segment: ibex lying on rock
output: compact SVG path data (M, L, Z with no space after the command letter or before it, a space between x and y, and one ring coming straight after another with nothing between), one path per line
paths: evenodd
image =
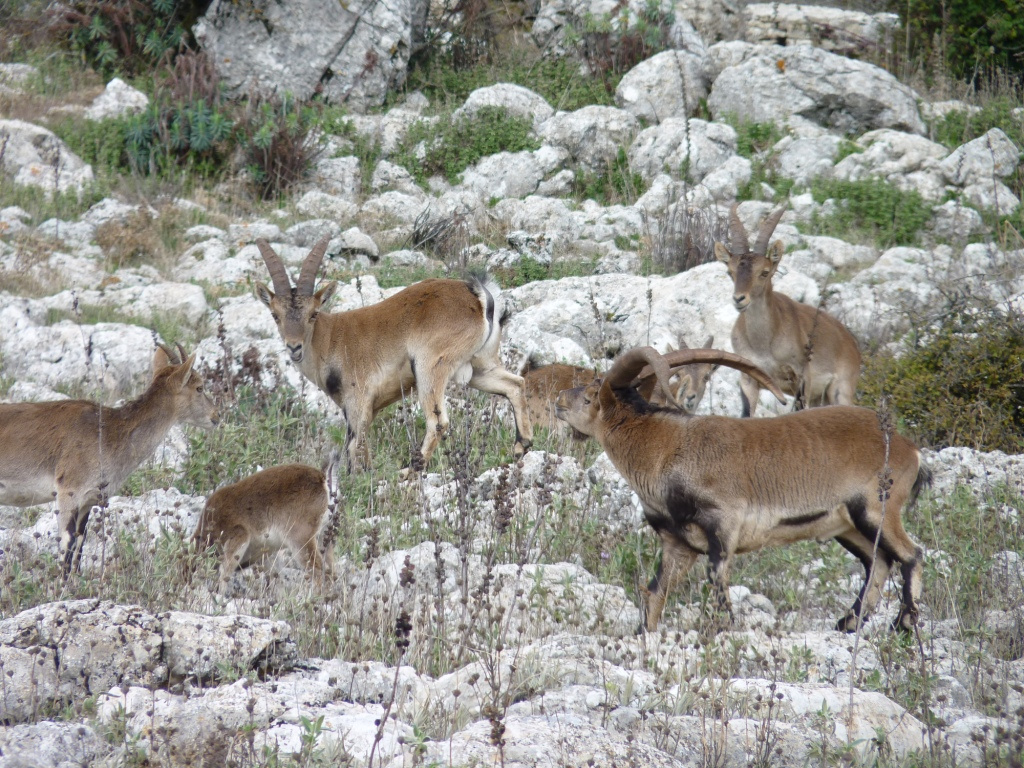
M151 456L172 426L180 422L208 429L218 424L218 411L204 388L203 379L193 370L194 354L186 359L180 345L177 353L160 344L153 360L154 378L147 390L137 399L119 407L106 407L89 401L77 400L36 403L0 404L0 505L29 506L57 501L60 550L65 574L78 566L91 508L102 504L141 463Z
M769 245L769 240L785 209L778 209L762 224L753 248L748 245L747 234L733 204L730 214L730 249L720 242L715 242L715 256L726 265L734 283L734 306L740 313L734 325L731 338L734 351L758 365L777 381L784 392L797 398L796 408L836 404L853 405L862 357L856 339L844 325L821 309L795 301L789 297L773 291L772 280L784 252L779 240ZM740 385L744 416L752 416L756 408L760 388L752 377L743 374Z
M647 590L646 629L655 630L668 595L701 554L709 555L712 581L720 607L727 609L729 572L733 555L802 540L835 538L861 561L867 573L864 586L852 608L836 625L839 630L854 631L876 605L892 565L898 562L903 578L902 607L894 626L909 630L916 620L921 587L922 552L902 528L901 507L912 502L931 478L915 445L898 434L884 435L874 411L849 405L807 410L772 418L751 420L712 416L693 416L651 405L635 391L639 378L652 373L665 388L671 365L698 360L736 368L781 399L783 393L759 368L735 355L714 350L683 350L664 357L648 346L624 353L601 382L562 392L557 400L557 415L582 433L595 437L618 470L641 498L647 520L663 541L662 561Z
M262 283L255 284L255 294L270 310L293 361L308 379L327 393L342 410L347 426L346 446L350 471L365 469L370 458L365 436L377 412L416 390L426 421L426 433L413 469L424 467L449 423L443 396L447 385L452 380L489 393L504 395L511 403L516 425L515 455L522 455L531 445L532 432L525 405L522 379L504 369L499 358L501 303L497 289L477 280L426 279L376 304L359 309L331 314L322 311L338 286L332 281L314 291L314 283L329 242L325 237L307 256L294 289L282 261L265 240L256 241L272 278L275 293Z
M219 581L219 589L223 592L231 576L240 565L246 565L264 555L273 553L285 546L303 563L318 585L333 572L333 546L321 556L318 537L329 502L328 478L337 473L337 457L333 456L322 470L302 464L288 464L268 468L216 491L209 497L192 537L202 549L215 545L222 554Z

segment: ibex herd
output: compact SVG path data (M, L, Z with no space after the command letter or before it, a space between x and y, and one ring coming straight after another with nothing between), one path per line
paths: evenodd
M646 591L645 629L657 628L668 596L702 553L708 556L717 608L729 612L728 585L732 555L807 539L835 539L862 562L867 575L859 596L836 629L854 632L877 604L890 570L898 565L903 581L902 606L894 626L908 631L915 623L921 591L922 551L904 531L901 514L931 478L915 445L882 425L874 411L853 406L862 357L854 336L830 314L772 291L772 280L782 256L782 243L770 240L784 210L777 210L762 224L752 247L734 205L730 213L730 244L715 243L715 256L728 266L738 318L732 330L733 353L685 346L663 355L648 346L623 352L606 374L575 366L527 364L517 377L500 362L502 302L498 288L483 278L423 280L372 306L333 314L324 310L338 287L332 282L315 285L329 242L322 239L306 257L294 286L277 252L263 239L257 242L274 288L256 282L254 294L269 309L293 363L337 404L347 427L346 452L349 473L367 469L372 462L366 434L381 409L415 392L426 422L426 434L404 475L424 469L449 425L444 394L451 381L507 398L516 427L515 456L530 449L533 423L553 428L560 419L580 438L594 437L639 497L648 522L663 541L662 559ZM153 363L153 382L139 398L115 409L86 401L0 404L0 504L27 506L57 501L60 559L67 574L79 566L89 515L149 456L176 422L213 429L219 414L194 367L196 357L159 345ZM331 576L333 540L322 553L318 544L337 456L320 469L297 464L270 467L211 494L193 536L199 547L216 546L221 553L220 584L224 589L233 572L269 548L290 547L319 585ZM721 365L739 370L743 417L753 416L761 389L794 397L797 412L763 419L694 415L711 375Z

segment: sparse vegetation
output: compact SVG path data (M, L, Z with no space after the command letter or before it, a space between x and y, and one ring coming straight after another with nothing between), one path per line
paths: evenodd
M841 238L851 242L874 242L882 249L898 245L912 245L916 243L921 230L930 217L932 208L917 191L900 191L882 179L871 178L860 181L843 181L832 179L815 179L810 188L816 202L834 201L832 212L816 214L813 224L820 233Z
M460 175L465 169L484 157L501 152L514 152L537 149L541 144L531 136L532 120L511 115L504 108L487 106L470 115L463 115L453 120L442 120L437 129L424 122L417 122L409 131L395 161L406 168L421 185L425 185L427 179L437 173L452 183L457 183Z

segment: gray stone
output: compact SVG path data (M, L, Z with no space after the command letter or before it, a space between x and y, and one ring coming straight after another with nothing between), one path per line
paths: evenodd
M357 157L340 157L320 160L315 167L313 177L313 183L318 190L357 204L361 196L361 175L360 162Z
M640 132L630 146L627 154L631 168L647 181L664 172L675 178L699 182L708 174L719 167L736 154L737 138L735 131L729 126L721 123L710 123L699 119L669 118L658 125L647 128Z
M823 6L780 3L751 3L742 10L746 24L744 38L751 43L775 43L789 46L803 44L813 45L834 53L855 58L859 55L886 49L891 45L893 36L900 26L899 16L894 13L870 13Z
M0 157L0 171L12 178L17 185L41 187L48 195L56 190L62 192L80 192L93 181L92 167L68 149L64 142L49 130L21 120L0 120L0 144L5 148Z
M1020 150L1000 128L992 128L985 134L957 148L942 161L940 168L945 177L950 183L960 186L991 183L997 178L1005 178L1014 172L1019 164Z
M452 121L457 120L464 116L474 116L482 107L497 107L505 110L511 116L530 120L535 128L554 115L554 110L543 97L520 85L505 83L500 83L480 88L471 92L463 105L452 114Z
M100 760L112 751L112 747L89 726L81 723L41 721L36 723L10 726L0 726L0 768L82 768L99 764Z
M709 84L705 64L707 52L702 45L698 51L680 50L663 51L641 62L623 76L616 88L615 99L618 106L650 124L655 124L669 117L685 118L694 114L702 101L707 97Z
M539 126L537 132L545 143L566 149L582 171L593 173L604 173L615 161L620 147L627 146L638 132L639 124L636 118L629 112L611 107L590 105L571 112L559 112Z
M343 103L358 111L382 104L389 89L404 82L408 58L421 39L426 20L426 4L413 0L384 4L370 2L341 8L330 0L289 0L269 5L257 14L226 0L214 0L193 30L200 45L211 57L223 84L230 95L245 95L252 86L264 94L288 92L299 99L308 99L321 84L325 98L336 103Z
M823 126L849 133L881 128L892 128L918 133L924 133L924 125L918 114L916 93L881 68L804 45L790 46L755 46L745 51L743 62L725 68L714 81L708 100L708 108L717 120L732 115L752 122L774 122L782 126L793 114L806 117Z
M101 120L114 118L126 115L136 114L145 110L149 104L149 98L142 92L130 86L119 78L113 78L107 85L103 93L99 95L85 111L84 116L91 120Z
M336 221L345 221L353 219L358 211L358 206L349 200L317 190L312 190L303 194L301 198L296 202L296 209L301 215L332 219Z

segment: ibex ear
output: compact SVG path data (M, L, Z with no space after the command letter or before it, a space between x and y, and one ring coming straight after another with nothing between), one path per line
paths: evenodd
M714 242L714 256L720 261L727 264L730 261L731 255L724 243L718 242Z
M713 347L714 341L714 335L710 335L705 341L702 348L708 349Z
M270 303L274 297L274 295L270 290L267 285L261 282L256 282L253 291L257 299L269 307Z
M162 370L171 364L167 354L162 347L158 346L154 354L152 365L152 370L154 376Z
M172 386L176 386L179 390L183 389L187 383L196 358L196 353L194 352L181 364L177 366L176 370L172 373L170 378Z
M338 286L337 282L331 281L321 287L314 295L321 307L327 304L333 296Z
M769 246L766 256L773 264L777 266L783 255L784 247L781 240L777 240Z

